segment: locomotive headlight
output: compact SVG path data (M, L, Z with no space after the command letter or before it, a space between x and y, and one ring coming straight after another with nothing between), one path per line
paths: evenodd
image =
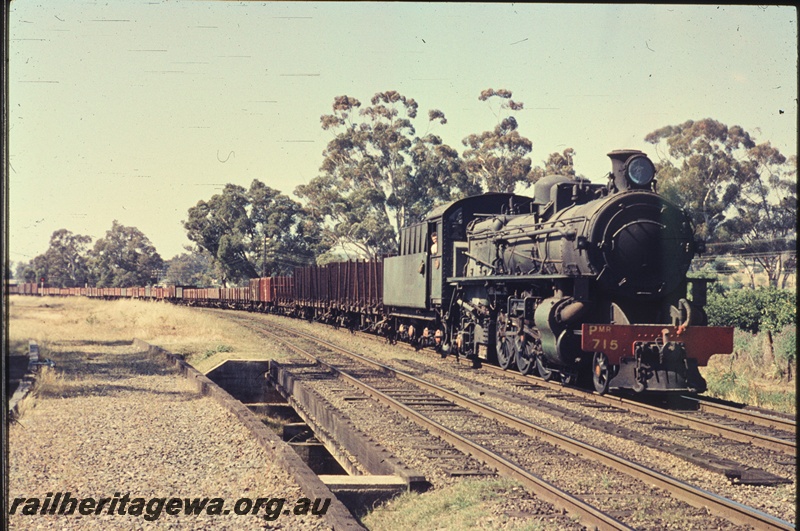
M626 162L624 170L627 178L632 184L638 187L648 186L655 176L655 168L652 162L646 156L640 155L635 155Z

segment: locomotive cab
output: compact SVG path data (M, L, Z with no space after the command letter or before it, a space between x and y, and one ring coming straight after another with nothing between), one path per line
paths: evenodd
M437 323L445 323L455 288L452 278L463 276L467 261L467 233L470 222L479 217L499 215L510 210L531 211L531 198L507 193L489 193L447 203L433 209L423 221L401 229L399 256L384 258L384 272L383 301L389 317L398 320L398 324L433 326ZM450 327L444 326L444 344L450 344ZM437 235L435 248L432 239L432 235Z

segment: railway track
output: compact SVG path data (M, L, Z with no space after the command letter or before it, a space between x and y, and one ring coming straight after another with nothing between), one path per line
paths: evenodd
M425 374L427 378L435 375L437 381L444 382L451 388L455 385L471 390L474 396L480 396L485 399L490 398L500 405L511 404L530 410L550 415L558 415L560 418L615 437L622 437L638 444L674 455L678 455L695 465L724 475L732 482L739 484L760 485L777 485L791 483L791 480L730 459L721 457L678 442L665 440L657 435L658 432L675 429L662 423L649 425L653 434L622 427L619 423L598 418L597 412L624 414L629 412L622 408L597 404L572 395L552 391L537 384L523 383L518 384L519 393L509 393L507 389L487 382L476 383L474 379L466 378L421 363L408 360L400 360L416 373ZM559 405L557 401L567 401L570 405L579 407L566 407ZM542 398L551 399L545 402Z
M538 376L524 375L514 371L507 371L492 365L484 365L481 370L526 384L534 384L565 396L579 398L602 407L619 408L719 437L779 452L792 457L797 455L796 438L796 421L794 416L756 408L734 407L706 397L701 398L682 396L677 403L673 399L665 405L652 405L639 400L612 395L602 395L576 387L565 386L558 382L545 380ZM375 340L374 336L363 334L365 338ZM410 351L415 349L405 344L401 345Z
M721 408L706 400L700 402L706 411L675 410L644 403L640 401L613 395L601 395L581 389L565 386L555 382L548 382L540 378L502 370L497 367L486 365L484 369L496 373L502 373L513 379L523 382L534 382L560 393L610 407L617 407L712 435L773 450L791 456L796 455L796 423L789 419L770 418L761 413L738 411L732 408Z
M751 424L789 432L796 436L796 419L795 415L781 413L739 404L733 405L724 401L706 397L696 397L682 396L681 399L689 405L691 409L695 409L703 413L708 413Z
M540 495L545 491L548 500L596 526L603 528L626 529L632 521L638 528L643 506L651 506L657 514L680 514L695 528L720 526L721 520L759 529L794 529L790 523L703 490L600 449L539 426L414 376L408 372L395 369L297 331L282 332L316 345L324 345L324 354L307 355L368 395L419 423L460 449L508 476L517 479ZM542 459L560 464L547 470L580 470L581 479L588 485L606 485L605 493L584 492L569 494L555 483L571 483L562 477L552 482L547 472L541 477L531 472ZM638 497L627 505L618 493L635 492ZM298 340L274 337L284 343ZM643 527L658 527L651 522ZM259 327L264 334L272 333Z

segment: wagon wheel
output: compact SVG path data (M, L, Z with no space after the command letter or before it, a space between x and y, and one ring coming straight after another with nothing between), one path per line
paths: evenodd
M609 383L611 372L607 356L601 352L595 352L593 358L592 371L594 388L600 395L607 393L609 389Z
M542 353L536 356L536 367L537 371L542 378L546 381L552 380L555 374L555 371L547 367L546 366Z
M515 363L514 349L506 334L508 319L504 313L499 313L497 319L496 342L497 361L501 368L507 370L513 367Z

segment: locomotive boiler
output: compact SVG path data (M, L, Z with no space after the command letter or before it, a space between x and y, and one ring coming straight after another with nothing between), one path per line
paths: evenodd
M631 150L609 152L612 168L607 185L564 176L548 176L535 183L533 200L524 201L518 196L509 197L504 209L476 213L466 226L464 242L452 241L453 275L444 282L451 301L442 301L442 316L453 342L445 346L474 359L481 357L497 361L504 369L515 367L523 373L537 372L546 379L558 377L566 383L574 382L580 374L591 374L594 387L601 394L611 389L705 391L706 385L698 370L712 354L732 352L732 328L708 327L704 309L707 280L686 278L692 257L703 250L703 243L695 240L691 219L681 209L656 193L655 167L643 152Z

